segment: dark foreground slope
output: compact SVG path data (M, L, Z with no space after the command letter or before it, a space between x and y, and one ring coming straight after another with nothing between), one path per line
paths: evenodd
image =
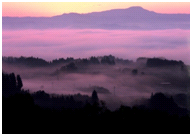
M108 134L131 134L129 133L138 134L146 134L150 133L157 134L181 134L190 133L190 119L189 115L186 110L179 108L172 100L167 98L162 94L154 94L149 100L149 106L133 106L135 107L122 106L116 110L112 111L108 110L103 101L99 101L96 92L94 91L91 99L94 100L86 103L83 107L79 108L64 107L60 109L48 108L41 106L36 105L34 101L35 98L30 94L27 91L21 90L21 84L15 91L15 88L8 88L4 86L9 78L10 83L14 83L17 87L22 81L18 80L14 80L13 74L3 74L3 91L7 91L12 92L5 96L3 94L2 105L2 133L5 134L72 134L101 134L99 133ZM176 112L170 113L166 110L160 110L164 104L160 99L162 98L171 108L180 109L184 114L179 116ZM68 105L74 103L74 99L73 102L68 101ZM159 106L157 103L161 102ZM58 98L58 104L60 102ZM156 107L161 107L159 108L153 108ZM6 76L6 80L4 80Z

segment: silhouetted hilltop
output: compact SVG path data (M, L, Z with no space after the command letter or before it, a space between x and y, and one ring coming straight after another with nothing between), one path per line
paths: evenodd
M190 99L190 95L185 94L181 93L174 95L173 97L175 101L179 106L187 108L189 111L190 107L190 102L189 104Z
M149 11L140 7L129 7L131 8L123 9L115 9L106 11L89 13L85 14L72 13L59 15L51 17L2 17L2 29L39 29L62 28L73 28L86 29L84 28L93 29L123 29L140 30L144 30L167 29L189 29L190 27L190 14L164 14L156 13L152 11Z
M96 93L106 94L110 94L110 91L107 89L103 87L97 86L91 86L87 88L83 87L85 88L78 88L78 90L85 92L92 92L92 90L96 90L98 92Z
M149 98L149 108L153 110L165 111L166 112L172 115L176 114L177 115L183 116L187 114L189 114L189 110L188 112L187 109L181 108L175 103L172 96L169 98L168 98L162 93L157 93L153 95L152 93L150 100Z

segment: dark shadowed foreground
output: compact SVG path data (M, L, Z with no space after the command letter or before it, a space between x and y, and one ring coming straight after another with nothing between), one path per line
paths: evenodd
M41 90L32 94L21 89L23 85L20 76L15 76L15 73L8 74L2 73L2 89L3 93L2 106L2 133L5 134L72 134L101 134L99 133L108 134L147 134L184 134L190 134L190 121L189 112L187 109L181 108L175 103L172 97L168 98L162 93L151 94L151 98L147 99L145 105L139 105L131 107L121 105L119 108L114 111L110 111L106 106L104 101L100 101L96 91L93 91L92 96L84 96L80 94L67 96L61 95L50 95ZM49 107L45 106L49 105Z

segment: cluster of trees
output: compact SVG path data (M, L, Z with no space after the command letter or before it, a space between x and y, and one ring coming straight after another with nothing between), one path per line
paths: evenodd
M67 57L66 59L62 58L52 60L50 63L53 65L55 65L65 63L73 62L74 60L74 58L72 57Z
M170 98L166 97L163 93L156 93L154 96L152 93L150 100L149 98L148 108L152 109L150 110L155 110L164 111L172 115L177 114L175 115L183 116L189 114L189 111L188 110L184 108L180 108L174 101L172 95Z
M60 71L65 72L73 72L77 70L78 69L74 62L72 62L66 65L67 66L62 66L60 69Z
M32 67L39 67L50 66L54 66L60 64L70 63L72 62L79 65L94 64L104 64L115 65L115 61L124 63L128 63L129 62L128 60L118 59L117 57L117 60L114 56L110 55L108 56L98 57L92 56L88 59L86 58L80 59L75 59L72 57L67 58L65 59L63 58L55 59L51 61L47 61L39 58L31 57L24 57L22 56L18 58L16 57L4 57L3 56L2 61L10 64L14 64L16 65L20 64Z
M4 62L11 64L19 65L20 64L32 67L37 67L48 66L49 64L50 63L40 58L30 57L24 57L22 56L18 58L16 57L3 57L2 60Z
M123 68L121 72L126 74L139 75L137 74L145 75L145 72L141 71L141 72L136 68L131 69L133 68Z
M91 86L88 88L83 88L83 87L78 89L80 89L80 90L85 92L89 92L93 90L97 90L97 93L106 94L110 94L110 91L107 89L103 87L97 86Z
M4 57L3 56L2 61L10 64L21 64L32 67L37 67L48 66L52 66L60 64L68 63L72 62L80 64L100 64L99 60L98 59L98 58L92 56L90 59L85 58L83 59L74 59L73 57L69 57L68 59L68 56L65 60L64 58L55 59L49 62L45 60L39 58L31 57L24 57L22 56L18 58L16 57Z
M101 62L101 64L104 64L115 65L115 57L111 55L107 56L102 57Z
M132 64L134 62L131 60L118 58L115 58L115 62L118 63L127 65L125 64Z
M97 93L96 91L93 91L93 93L92 97L85 95L78 94L73 96L73 95L66 96L62 95L51 95L47 93L46 93L42 90L40 90L31 94L30 95L34 101L34 103L38 105L39 106L46 108L52 108L56 109L69 108L74 109L81 108L87 103L94 103L95 101L98 102L98 98ZM14 73L8 74L2 73L2 91L3 97L7 98L10 97L14 96L16 94L28 94L29 90L25 91L21 89L23 85L22 82L20 75L15 76L15 74Z
M75 62L79 65L83 65L94 64L100 64L100 62L98 58L93 56L88 59L86 58L81 59L77 59Z
M20 75L15 76L15 75L14 73L8 74L2 73L2 92L3 96L7 97L9 96L17 93L20 92L23 85Z
M87 101L81 108L73 107L75 108L65 107L66 105L72 104L72 106L76 106L71 103L77 103L77 101L71 96L66 97L62 96L56 97L50 97L50 95L42 91L39 91L33 94L29 94L29 92L21 90L18 79L15 81L12 74L3 74L3 90L9 90L14 92L18 89L17 93L12 94L7 97L5 97L3 92L2 105L2 133L11 134L22 134L20 133L27 134L77 134L83 133L90 134L107 134L120 134L125 133L144 134L148 133L159 134L164 134L168 133L175 134L181 133L182 134L190 134L190 119L189 114L185 110L178 107L171 98L166 98L162 93L158 93L151 96L148 106L140 106L142 105L130 107L121 105L121 107L114 111L110 111L106 106L105 101L99 101L96 90L92 92L91 102ZM52 106L54 107L60 104L63 104L62 108L58 109L54 108L49 108L38 105L34 102L38 100L44 100L40 103L53 101L55 105ZM15 88L10 88L6 85L4 85L9 83L16 83ZM5 79L9 77L9 80ZM172 109L172 111L168 110Z
M156 67L171 66L184 66L184 63L182 61L170 60L163 59L157 58L150 58L148 59L147 60L147 64L146 62L147 67Z
M77 95L51 95L46 93L42 90L40 90L38 91L31 94L31 95L34 100L34 103L41 107L47 108L60 110L64 108L67 109L79 109L84 107L86 103L90 103L93 104L95 100L95 95L94 97L90 97L87 95L75 94ZM97 96L97 92L96 95L97 99L98 98ZM94 95L94 92L93 93Z
M133 75L135 75L139 72L138 71L137 69L133 69L132 72Z
M106 56L100 57L95 57L93 56L88 59L86 58L80 59L75 59L71 57L69 58L64 59L64 58L55 59L49 62L40 58L30 57L24 57L22 56L18 58L16 57L4 57L3 56L2 61L10 64L23 64L27 66L33 67L52 66L60 64L68 63L73 62L76 64L80 65L93 64L102 64L115 65L116 63L125 64L129 64L133 63L133 61L116 58L114 56L110 55ZM146 64L147 67L154 67L171 66L184 66L184 64L182 61L170 60L158 58L147 58L141 57L137 59L137 62L140 63Z

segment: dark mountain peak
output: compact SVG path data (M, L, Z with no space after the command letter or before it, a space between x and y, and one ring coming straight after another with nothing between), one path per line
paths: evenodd
M60 15L53 16L53 18L58 17L75 17L80 15L82 14L72 12L70 13L64 13Z
M114 9L98 12L87 13L89 14L88 15L102 16L100 15L107 16L123 16L132 15L136 13L137 14L144 14L155 13L155 12L147 10L139 6L134 6L124 9Z
M139 6L133 6L128 8L130 10L145 10L145 9Z
M65 13L61 15L75 15L73 16L77 15L81 15L78 13L70 12L72 13Z
M144 7L137 6L133 6L129 8L127 8L128 13L129 12L142 14L151 13L156 13L154 11L150 11L146 9L142 8Z

